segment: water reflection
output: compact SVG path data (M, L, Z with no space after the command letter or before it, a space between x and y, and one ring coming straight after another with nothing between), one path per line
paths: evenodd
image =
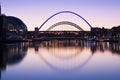
M105 42L101 42L89 41L73 40L54 40L50 41L46 41L40 42L35 42L31 43L31 45L29 46L34 47L35 51L37 52L40 50L38 49L42 47L43 48L48 48L48 49L52 47L57 48L64 47L62 48L67 47L79 47L80 50L81 48L81 50L85 48L90 48L91 52L94 53L97 51L99 51L103 52L107 50L111 51L113 54L118 54L119 56L120 52L120 43Z
M96 54L101 53L107 54L106 51L109 51L110 54L120 56L120 43L99 42L90 41L72 40L53 40L51 41L31 42L29 43L19 43L5 44L1 44L0 47L0 52L1 50L0 57L0 79L1 77L1 71L5 71L7 65L17 66L19 66L15 64L24 64L22 63L20 63L25 61L24 59L28 58L28 64L25 63L24 66L28 66L27 67L27 68L24 67L20 67L19 69L21 69L25 68L24 70L28 70L30 71L25 71L28 72L33 71L29 77L33 77L39 74L43 74L41 73L43 72L38 72L38 71L40 67L42 70L46 70L48 69L43 69L42 68L40 62L43 63L41 62L43 61L49 68L55 71L59 72L63 72L63 73L67 72L67 73L75 71L82 70L85 66L89 64L90 66L90 61L97 56L96 55ZM31 52L37 56L32 57L32 58L28 56L27 55L31 54L29 52L29 51L33 51ZM31 66L30 61L33 61L32 65L34 65L36 66L31 68L29 69L31 70L27 69L29 66L30 68ZM95 65L99 63L99 62L96 61L95 63L92 63L92 65ZM38 61L38 63L35 62L33 58L36 58ZM26 75L21 75L21 77L25 76ZM43 77L41 76L40 75L36 77ZM37 65L38 66L40 66L38 69ZM30 74L28 73L27 73L28 75ZM61 75L64 76L64 75L65 74ZM16 78L17 80L19 79L17 78ZM15 71L16 73L16 68ZM73 76L72 74L71 77ZM37 79L39 80L39 78ZM7 80L6 78L5 80ZM112 64L111 65L112 67ZM36 69L33 69L34 68ZM20 74L19 75L20 77Z
M118 54L119 56L120 52L120 45L117 43L100 42L88 41L72 40L56 40L52 41L48 41L38 42L34 42L33 45L35 49L36 52L45 63L50 67L55 70L64 71L66 72L66 70L69 71L69 70L72 71L77 70L77 69L82 67L89 62L93 55L98 51L103 52L107 50L111 51L114 54Z
M12 65L17 64L22 61L22 60L25 56L27 51L27 47L28 48L25 43L13 43L9 44L1 44L0 47L0 52L1 50L0 55L0 77L1 75L1 70L5 70L7 65Z
M34 45L36 51L38 51L37 53L40 57L47 65L55 70L64 71L66 72L66 70L69 71L73 71L78 69L76 68L80 68L84 66L92 57L92 53L87 52L86 54L83 50L85 50L83 49L85 48L80 46L83 45L82 41L74 40L68 40L60 41L62 40L58 40L56 41L46 41L39 43L35 42ZM73 62L74 64L74 65L72 64Z
M113 43L109 42L111 43L107 42L100 42L96 43L94 46L90 46L91 48L91 50L93 53L97 51L103 52L107 50L109 50L112 54L116 54L120 55L120 43Z

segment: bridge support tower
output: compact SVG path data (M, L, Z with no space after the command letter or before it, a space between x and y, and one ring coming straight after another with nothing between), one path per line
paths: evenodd
M34 36L34 38L38 38L39 32L39 28L37 27L35 27Z

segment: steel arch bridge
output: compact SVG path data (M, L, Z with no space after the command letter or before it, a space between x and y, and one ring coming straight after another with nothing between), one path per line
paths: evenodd
M47 29L47 31L49 31L55 27L61 25L66 24L64 25L69 25L73 26L81 31L84 31L80 26L74 23L67 21L63 21L56 23L52 25L52 26Z
M81 19L86 22L89 27L92 28L91 24L85 19L83 17L76 13L71 11L61 11L57 13L56 13L51 16L46 20L44 21L42 25L38 28L39 30L52 18L57 15L64 13L68 13L73 14L77 16ZM80 27L79 30L81 30ZM71 23L70 22L70 24L71 24ZM74 25L74 27L75 27L75 26ZM77 27L76 26L76 28L77 28Z

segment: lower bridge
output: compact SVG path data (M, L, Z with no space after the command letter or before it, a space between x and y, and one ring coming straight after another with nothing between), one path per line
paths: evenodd
M119 37L113 38L115 39L110 39L109 37L104 35L104 33L102 34L100 33L94 34L90 31L40 31L37 33L37 37L35 34L35 31L28 31L27 35L26 36L29 42L30 41L40 41L55 40L65 40L69 39L72 40L72 39L76 40L80 40L95 41L110 42L116 42L120 42L120 41L118 41L119 39Z
M35 32L33 31L29 31L27 34L27 38L30 40L49 40L56 39L60 40L67 39L84 39L90 37L90 32L88 31L39 31L38 35L36 36L35 37Z

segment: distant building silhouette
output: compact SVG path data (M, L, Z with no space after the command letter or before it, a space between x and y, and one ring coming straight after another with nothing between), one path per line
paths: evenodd
M27 26L18 18L12 16L8 16L2 15L0 17L0 40L4 41L7 40L7 41L10 40L22 40L27 32Z

